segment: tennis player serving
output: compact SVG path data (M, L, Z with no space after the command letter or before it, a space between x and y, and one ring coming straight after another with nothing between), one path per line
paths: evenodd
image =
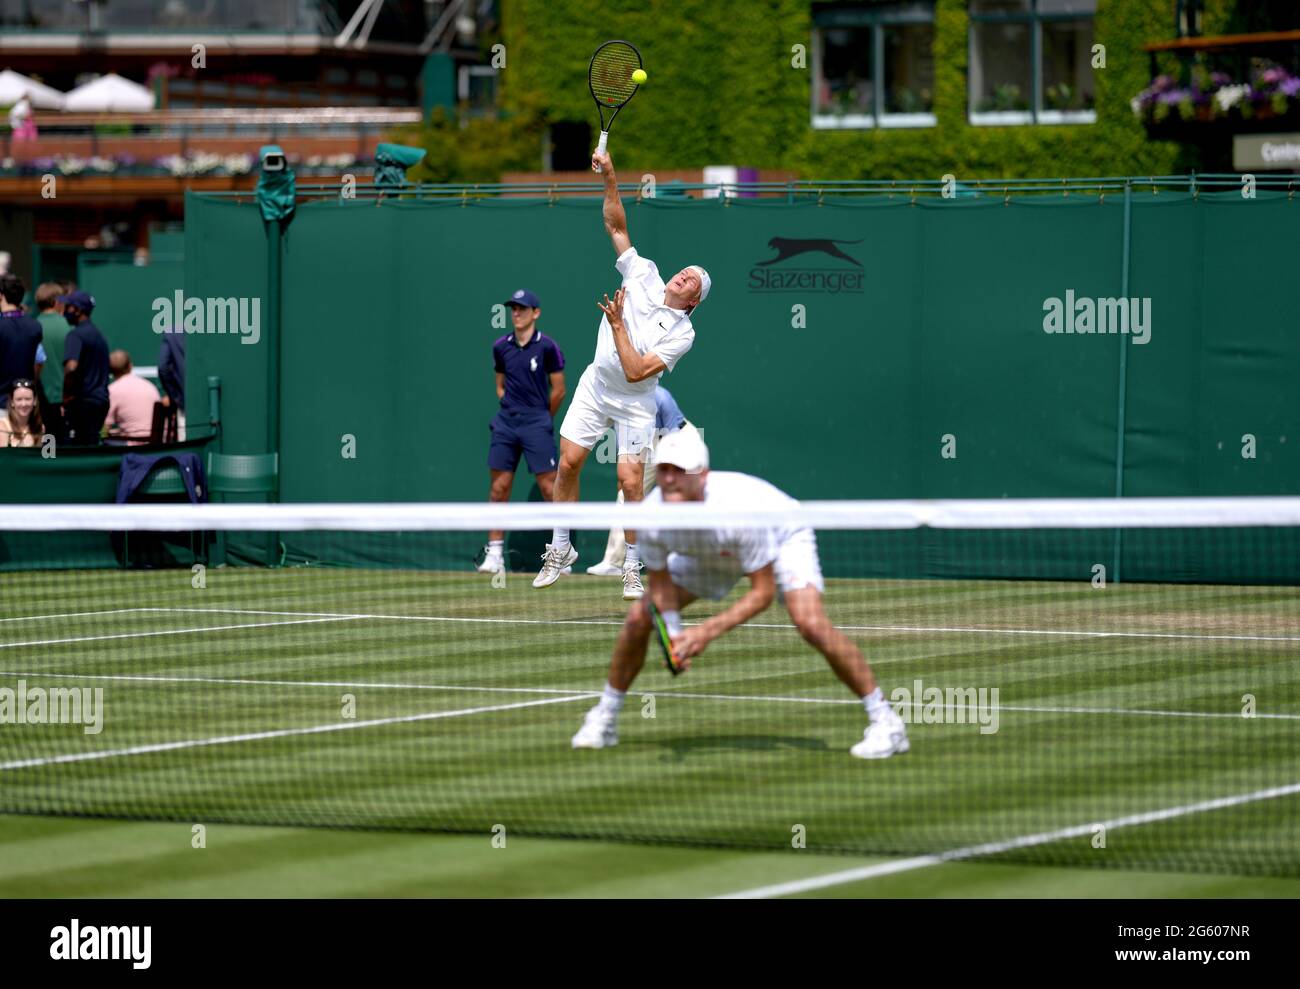
M603 310L594 360L584 371L560 429L560 461L554 488L554 502L570 502L578 500L580 473L593 447L608 427L616 429L618 456L617 475L626 502L641 502L643 495L644 452L653 444L656 410L655 389L662 372L671 370L690 349L695 336L690 314L707 297L711 282L706 270L696 264L683 269L664 282L654 262L640 256L630 242L625 211L618 190L616 175L609 155L598 151L592 155L593 168L599 166L604 183L603 219L617 256L616 267L624 281L612 300L607 296L596 304ZM543 556L543 565L532 586L547 587L578 559L567 528L556 528ZM634 531L626 531L627 550L623 567L623 600L639 600L643 595L640 558Z
M877 760L908 751L909 745L903 721L886 700L867 661L856 645L830 622L822 605L824 587L813 530L806 528L759 528L738 526L718 529L643 531L641 545L649 580L649 597L631 608L617 639L603 695L572 739L573 748L605 748L618 744L617 719L628 691L644 664L649 638L662 620L661 641L673 670L687 670L713 640L764 611L778 594L803 639L824 656L834 673L863 702L869 722L862 739L849 750L854 757ZM679 431L663 438L656 449L658 487L646 499L647 503L702 502L741 513L748 508L797 508L798 502L762 479L735 472L708 472L708 449L698 436ZM750 589L725 610L690 628L683 625L679 614L698 597L721 601L744 575L749 576Z

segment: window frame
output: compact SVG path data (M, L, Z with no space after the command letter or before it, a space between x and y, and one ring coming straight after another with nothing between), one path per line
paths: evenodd
M482 109L476 112L483 113L494 112L499 105L500 95L500 70L489 65L463 63L457 66L457 95L458 103L467 104L471 94L471 78L493 78L493 91L492 110Z
M935 25L935 5L933 0L913 0L913 2L876 8L859 7L827 8L813 11L812 60L812 74L810 90L810 120L814 130L851 130L920 128L937 126L937 119L933 111L916 113L889 113L885 111L884 50L884 28L897 25L916 24ZM868 28L871 55L873 96L871 112L840 115L818 112L817 99L819 85L822 79L823 30L838 27Z
M968 121L972 126L1095 124L1097 119L1096 110L1053 110L1043 108L1043 97L1042 30L1044 23L1063 23L1080 21L1088 16L1072 12L1044 12L1039 9L1040 0L1030 0L1030 10L1022 12L998 12L974 13L968 0L968 66L975 64L976 50L974 41L976 24L996 24L1015 23L1028 25L1030 35L1031 105L1028 111L975 111L977 95L972 91L968 69L967 95ZM1094 25L1097 14L1095 8L1091 15Z

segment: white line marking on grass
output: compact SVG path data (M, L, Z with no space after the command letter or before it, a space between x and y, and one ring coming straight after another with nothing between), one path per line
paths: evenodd
M719 899L759 899L786 896L874 878L881 876L1032 847L1068 839L1089 836L1100 826L1108 830L1143 825L1259 801L1300 794L1300 782L1287 785L1148 812L1046 832L956 849L936 854L905 859L831 873L805 879L751 889L715 897Z
M0 643L0 649L69 644L86 642L138 638L230 630L245 629L351 620L353 616L332 616L307 618L291 621L253 623L219 626L211 626L180 629L124 633L7 643Z
M146 610L142 608L122 608L106 610L67 613L39 616L31 616L0 618L0 622L17 622L55 620L76 617L91 617L138 612Z
M0 671L0 677L19 678L157 683L195 683L199 684L397 690L418 690L582 696L592 695L592 690L569 688L547 688L320 680L299 680L151 674L87 674L52 671L10 671ZM1238 712L1202 712L1147 709L999 705L999 710L1028 713L1103 715L1129 715L1247 720L1253 719L1300 720L1300 714L1258 712L1246 719ZM849 698L824 698L781 695L752 695L682 692L673 684L662 688L628 692L633 697L651 696L724 701L787 703L862 707L862 701ZM946 711L971 711L972 705L944 704L937 707ZM894 702L895 707L912 706L931 708L936 706L922 701Z
M120 749L61 755L0 763L0 770L22 769L54 764L70 763L177 750L331 732L403 723L426 721L567 702L587 698L597 698L601 695L590 691L580 696L570 696L483 707L400 716L364 721L345 722L299 728L283 729L208 738L149 744Z
M1146 638L1227 641L1300 642L1300 636L1229 635L1192 633L1124 632L1083 630L1003 629L963 627L941 627L874 625L836 625L841 631L875 631L929 633L955 633L1110 638ZM380 614L252 610L246 609L177 608L138 608L142 611L187 613L200 612L278 616L304 616L406 621L564 626L572 625L622 626L623 620L489 618L481 617L401 615ZM794 630L793 624L747 622L735 628L750 628ZM687 621L686 625L700 624Z

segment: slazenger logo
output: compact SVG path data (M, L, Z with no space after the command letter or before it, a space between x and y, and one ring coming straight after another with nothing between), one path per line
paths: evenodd
M767 245L776 252L775 256L758 262L750 269L748 287L751 292L818 292L837 294L842 292L859 293L863 291L863 267L860 262L842 249L841 245L859 244L861 240L843 240L831 238L802 238L772 237ZM797 267L785 263L812 253L819 266L811 268L809 260ZM853 269L847 269L841 264L827 264L823 256L834 262L847 262Z

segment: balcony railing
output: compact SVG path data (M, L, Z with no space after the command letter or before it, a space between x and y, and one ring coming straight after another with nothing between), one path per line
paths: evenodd
M34 140L17 141L6 131L0 138L0 156L9 174L60 169L57 164L72 161L74 170L103 174L142 173L186 174L175 158L252 156L262 144L277 143L299 159L333 159L341 165L341 155L360 161L372 158L375 146L395 127L420 122L423 113L417 108L333 108L168 110L139 113L39 113L34 116L39 136ZM209 170L221 171L224 166L218 165Z

